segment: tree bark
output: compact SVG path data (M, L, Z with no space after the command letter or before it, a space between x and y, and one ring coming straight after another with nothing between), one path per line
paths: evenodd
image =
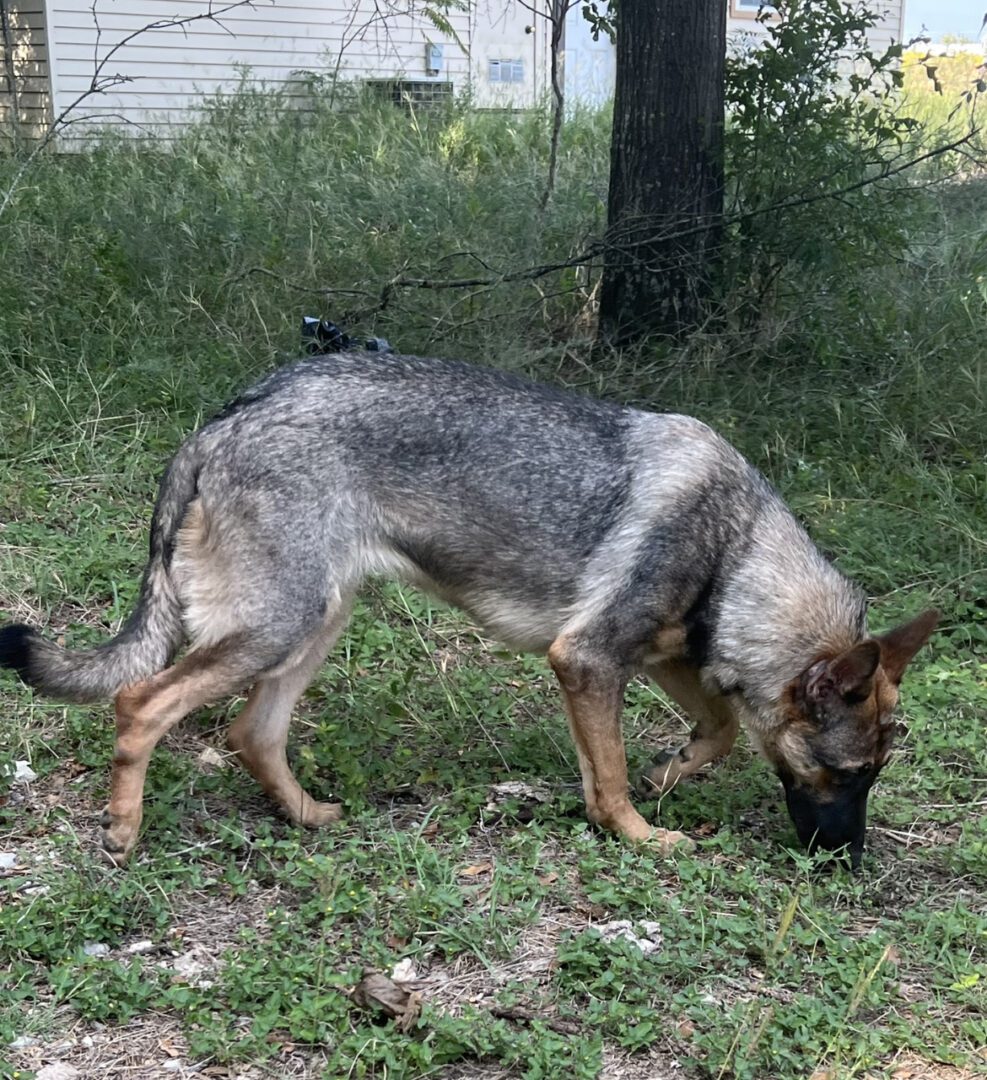
M723 168L724 76L726 41L726 0L620 0L617 19L616 74L606 249L600 298L599 345L621 347L655 334L681 337L699 325L710 312L723 210Z

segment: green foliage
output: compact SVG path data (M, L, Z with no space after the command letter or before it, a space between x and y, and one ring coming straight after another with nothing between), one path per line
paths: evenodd
M728 309L745 323L771 313L776 292L805 289L807 275L821 289L848 270L858 275L903 254L916 213L924 207L898 173L911 160L971 130L924 128L914 109L902 108L902 45L893 44L879 54L869 45L868 34L884 17L878 9L842 0L826 3L789 0L757 15L767 40L738 47L728 62L726 88L727 115L726 152L729 179L728 214L738 216L725 250L724 280L731 282ZM937 166L954 167L957 159L947 156Z
M983 95L987 93L983 57L975 52L958 52L952 55L935 55L919 46L905 50L902 56L902 87L904 103L908 113L920 121L927 130L939 131L956 136L964 134L972 128L978 128L981 133L974 145L983 148Z

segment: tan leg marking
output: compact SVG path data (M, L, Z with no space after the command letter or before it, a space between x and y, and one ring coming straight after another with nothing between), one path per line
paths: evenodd
M696 670L678 661L668 661L649 668L647 672L668 696L680 705L695 725L688 744L676 751L669 754L642 778L642 794L659 795L668 791L683 779L717 758L725 756L731 751L739 729L738 720L728 700L724 697L710 694L703 688Z
M316 827L341 819L341 804L318 802L305 792L290 769L286 755L286 742L293 709L298 699L323 663L327 654L344 627L348 613L348 608L306 643L291 666L276 675L259 679L250 693L246 706L231 726L228 736L228 745L237 755L242 764L292 822L302 825Z
M621 728L621 715L626 679L614 672L594 669L562 638L552 645L547 656L559 679L580 767L588 816L591 821L634 842L655 841L665 853L678 843L690 843L683 834L650 826L633 806L629 798L626 758Z
M125 864L136 843L142 817L143 792L148 765L153 749L170 728L190 712L204 704L235 692L245 681L243 670L229 659L236 656L236 644L220 643L189 654L172 667L143 682L124 689L116 696L116 739L112 764L110 800L101 817L102 847L109 859L119 867Z

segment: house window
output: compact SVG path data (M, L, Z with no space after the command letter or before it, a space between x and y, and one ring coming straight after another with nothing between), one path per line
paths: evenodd
M524 83L524 64L522 59L490 59L488 63L488 79L490 83L511 84Z
M440 105L450 103L454 95L452 82L391 80L366 80L365 85L382 99L402 107Z

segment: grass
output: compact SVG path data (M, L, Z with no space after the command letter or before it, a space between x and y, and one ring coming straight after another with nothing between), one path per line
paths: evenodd
M873 797L866 872L817 874L797 848L774 777L747 749L662 801L659 820L698 839L697 852L667 861L626 847L584 824L576 764L551 676L541 659L503 656L460 616L394 585L368 591L342 644L303 701L291 746L296 768L313 794L345 801L347 821L315 835L287 826L221 751L229 706L201 712L169 738L152 760L142 848L127 872L107 870L94 854L95 820L106 796L112 732L107 711L45 704L6 677L0 687L0 761L30 760L38 781L0 787L0 850L17 857L0 875L1 1075L27 1077L48 1061L69 1061L96 1076L260 1076L733 1078L970 1077L984 1068L987 806L987 476L983 329L987 315L987 185L982 178L930 189L909 206L907 250L895 258L808 277L793 265L756 330L717 329L678 349L659 346L593 365L587 347L588 287L578 275L510 289L398 292L373 315L381 285L401 270L442 277L566 258L601 227L606 179L606 117L582 116L567 127L557 196L547 215L537 212L546 141L543 118L367 111L280 115L271 100L246 93L214 110L173 152L110 143L91 155L44 161L15 200L0 238L0 459L0 612L86 643L116 628L134 599L156 477L181 437L240 386L295 352L300 314L354 312L353 328L390 337L405 350L480 359L591 392L696 414L726 433L772 478L827 551L869 591L876 629L935 602L946 611L943 627L907 677L898 750ZM643 682L629 688L625 730L635 771L686 731L685 718ZM413 962L423 1012L409 1030L360 1008L351 993L366 969L387 973L401 960ZM595 927L621 919L659 923L662 947L646 956L629 941L605 942ZM511 779L529 787L505 798L495 786Z

